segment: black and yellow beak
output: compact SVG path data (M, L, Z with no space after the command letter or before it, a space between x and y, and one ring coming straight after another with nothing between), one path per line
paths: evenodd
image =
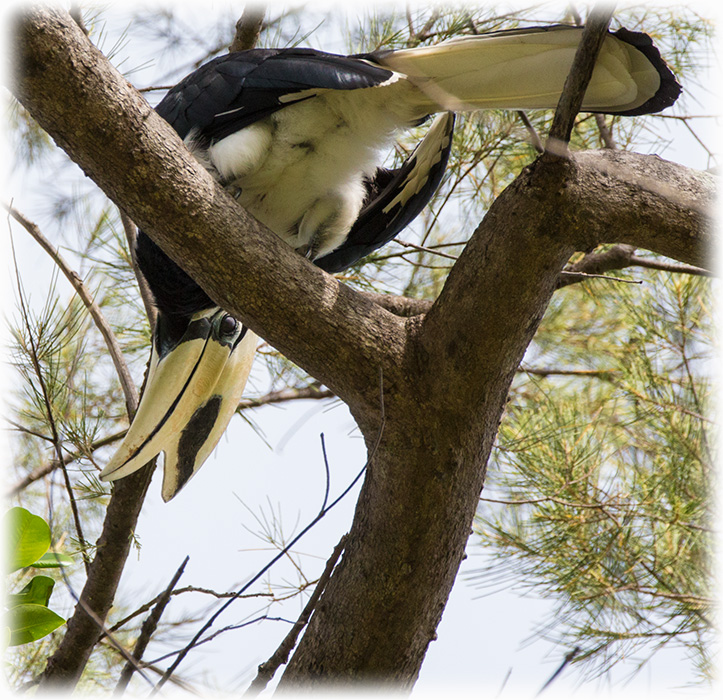
M169 349L159 350L160 344L154 343L146 386L135 417L122 444L100 475L102 480L111 481L124 477L137 470L162 451L165 455L162 495L164 501L170 500L200 468L220 439L235 411L244 389L252 363L258 338L229 314L217 308L194 314L180 340Z

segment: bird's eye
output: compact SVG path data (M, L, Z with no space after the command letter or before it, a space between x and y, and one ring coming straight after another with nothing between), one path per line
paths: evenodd
M238 321L230 315L226 314L221 320L219 324L219 334L223 336L227 336L231 335L235 333L238 326Z

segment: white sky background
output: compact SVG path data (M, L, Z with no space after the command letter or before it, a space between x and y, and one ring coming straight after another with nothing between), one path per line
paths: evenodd
M160 469L156 474L139 522L140 553L131 555L117 600L141 604L163 590L186 555L191 557L179 585L193 585L223 591L236 589L274 554L250 532L260 529L253 515L280 515L287 538L316 516L324 493L325 475L319 435L324 432L331 473L332 499L355 477L366 459L363 443L346 408L340 403L309 401L255 410L253 417L262 427L271 450L245 422L236 416L212 459L171 503L165 505L160 498ZM544 642L525 643L550 610L550 603L504 590L485 597L467 579L483 555L473 538L438 632L438 639L431 644L414 696L437 695L442 687L446 695L495 696L510 674L500 698L532 697L557 667L567 649L556 649ZM259 663L269 658L290 627L285 622L266 622L228 633L190 654L180 668L180 676L202 674L211 688L231 692L246 689ZM296 546L297 558L310 580L319 575L331 550L350 525L358 487ZM679 650L661 652L627 686L615 685L614 697L663 698L690 678L690 667ZM154 47L130 27L119 54L131 57L119 67L147 66L129 76L137 87L158 83L158 75L167 76L169 65L154 63ZM6 191L18 208L52 237L50 213L34 208L43 187L54 183L11 178ZM35 299L40 299L52 267L49 259L16 227L12 227L22 270L34 270L37 289L30 278L25 280ZM671 145L661 156L695 168L709 167L707 155L685 128L671 122ZM227 3L204 2L201 9L174 2L199 34L226 14ZM576 672L568 670L544 697L578 696L606 689L595 683L580 689ZM112 9L102 50L108 51L129 21L128 3L117 3ZM235 602L213 629L253 619L264 604ZM345 52L344 37L338 26L315 34L312 45L332 51ZM166 613L169 619L195 609L207 599L176 597ZM286 564L265 577L276 585L299 581L293 567ZM274 607L269 614L295 620L305 601L298 598L285 605ZM716 143L713 120L702 120L695 125L698 134L709 147ZM718 110L711 97L699 92L702 105L688 111L711 114ZM13 299L8 262L2 298ZM258 362L252 376L262 388L266 374ZM620 680L633 669L631 665L616 668L611 677ZM149 648L146 661L170 649ZM135 680L135 688L145 696L144 683ZM338 3L319 6L322 19L324 7L339 7Z

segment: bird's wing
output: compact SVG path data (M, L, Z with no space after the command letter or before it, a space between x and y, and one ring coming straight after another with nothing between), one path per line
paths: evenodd
M367 182L367 200L344 243L335 250L314 262L327 272L340 272L390 241L412 222L427 204L438 188L445 170L452 144L452 135L455 119L453 113L443 113L436 117L425 137L400 168L395 170L379 169L374 179Z
M361 57L342 56L310 49L253 49L248 51L232 53L210 61L172 88L156 108L157 112L172 125L183 139L194 129L210 141L217 141L289 105L312 97L326 90L351 90L377 86L396 79L394 72Z

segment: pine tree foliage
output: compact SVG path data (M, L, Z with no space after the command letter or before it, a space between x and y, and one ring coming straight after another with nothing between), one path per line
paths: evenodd
M709 281L698 277L656 273L636 276L642 285L596 281L567 288L558 294L531 352L530 362L538 372L520 375L499 433L494 463L482 499L476 529L490 562L473 576L481 586L513 585L528 594L548 597L556 601L553 615L539 630L542 635L569 648L578 647L588 675L603 674L618 660L633 658L640 666L663 645L678 645L689 653L702 678L710 673L714 595L713 574L713 505L716 432L711 405L715 354L711 342ZM553 339L570 338L564 345Z

